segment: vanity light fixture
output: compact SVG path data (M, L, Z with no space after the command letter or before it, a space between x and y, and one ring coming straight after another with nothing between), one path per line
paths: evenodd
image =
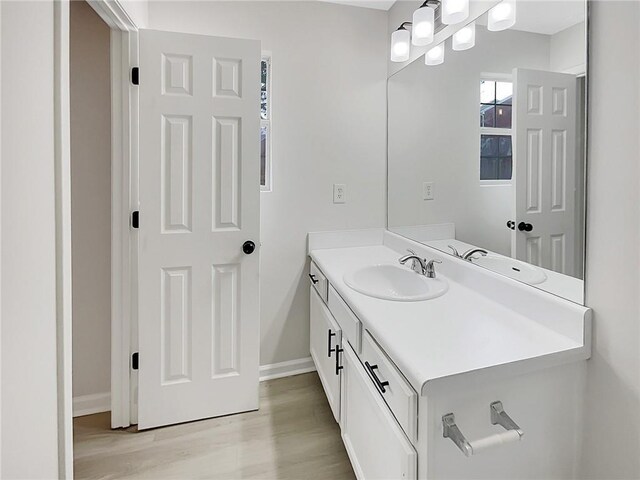
M468 18L469 14L469 0L442 0L442 24L456 24L462 22Z
M459 30L453 35L452 40L452 49L456 51L460 51L465 50L472 48L475 44L475 22L472 22Z
M440 43L426 52L425 55L425 65L433 66L442 64L444 61L444 56L445 50L444 43Z
M489 31L501 31L512 27L516 21L516 0L504 0L489 10L487 27Z
M391 40L391 51L390 60L393 62L403 62L408 60L410 55L410 48L411 36L409 31L405 27L406 25L410 26L412 22L403 22L397 30L392 33Z
M433 42L435 27L435 11L440 3L438 0L425 0L423 4L413 13L412 32L412 44L416 46L424 46Z

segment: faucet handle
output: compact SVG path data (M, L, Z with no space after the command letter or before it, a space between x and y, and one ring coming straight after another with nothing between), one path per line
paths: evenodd
M443 262L440 260L433 259L428 262L427 263L425 267L425 275L429 278L436 278L436 272L434 263L435 264L440 264Z
M450 245L448 245L448 249L449 247L452 251L452 254L457 257L461 257L461 256L458 251L454 246Z

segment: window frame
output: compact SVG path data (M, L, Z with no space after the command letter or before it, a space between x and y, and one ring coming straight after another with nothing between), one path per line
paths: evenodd
M478 144L480 147L483 134L484 135L510 136L512 147L512 174L511 179L507 180L503 179L481 179L480 174L482 158L482 153L479 149L478 164L478 178L481 186L509 186L513 185L514 177L514 155L513 151L514 137L513 128L514 106L512 96L512 117L511 128L485 127L479 126ZM481 73L478 86L479 87L481 81L504 82L508 82L513 85L512 75L504 74L499 74ZM477 105L480 109L483 104L480 98L480 89L478 89L478 100ZM478 124L480 123L478 116Z
M272 54L268 51L263 51L261 55L261 69L262 67L262 62L266 62L267 66L267 75L266 90L267 96L266 100L267 118L263 119L260 113L260 130L266 128L266 141L265 164L265 184L260 183L260 191L265 193L273 191L272 164L272 91L271 85L272 83Z

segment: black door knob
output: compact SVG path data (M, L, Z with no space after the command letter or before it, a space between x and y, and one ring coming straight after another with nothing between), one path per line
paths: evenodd
M248 255L249 254L253 253L255 249L255 243L252 241L247 241L243 243L242 248L243 252Z
M506 225L507 225L508 228L512 230L515 230L515 222L511 220L509 220Z
M519 231L530 232L534 229L533 228L532 224L523 222L520 222L518 225L518 229Z

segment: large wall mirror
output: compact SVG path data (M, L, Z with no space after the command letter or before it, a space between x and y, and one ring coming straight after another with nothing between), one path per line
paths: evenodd
M475 46L461 51L452 50L452 38L446 39L444 63L426 66L424 55L388 78L388 226L390 230L504 275L579 303L583 303L585 212L587 13L586 1L561 1L517 1L516 25L504 31L488 31L487 12L460 25L475 23Z

